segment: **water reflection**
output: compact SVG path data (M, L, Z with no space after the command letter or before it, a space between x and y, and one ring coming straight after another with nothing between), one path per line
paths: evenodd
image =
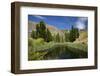
M46 55L45 54L44 59L68 59L81 58L87 58L88 56L87 57L87 52L82 50L70 47L64 46L56 46L56 47L46 50L47 51L48 51Z

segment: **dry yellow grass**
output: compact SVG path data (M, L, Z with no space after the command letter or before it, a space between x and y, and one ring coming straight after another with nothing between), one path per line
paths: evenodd
M87 45L88 39L88 35L86 31L81 31L80 34L79 38L75 39L77 40L73 42L75 43L86 43Z

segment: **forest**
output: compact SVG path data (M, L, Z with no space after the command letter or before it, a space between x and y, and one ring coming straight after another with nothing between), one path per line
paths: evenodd
M49 29L44 21L41 21L35 25L36 27L37 28L33 29L28 38L28 60L47 60L62 59L72 59L81 58L85 58L89 57L87 56L88 54L87 47L88 49L87 42L87 31L80 30L73 25L70 30L64 29L66 30L60 30L55 32Z

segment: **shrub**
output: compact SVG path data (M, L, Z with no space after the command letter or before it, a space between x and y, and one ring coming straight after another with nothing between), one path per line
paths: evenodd
M28 41L28 46L33 46L33 44L34 40L31 38L29 38Z
M28 41L28 50L31 51L33 50L34 46L33 42L34 44L34 40L31 38L29 38Z
M43 45L45 42L43 38L37 38L39 39L35 39L34 42L34 43L36 46Z

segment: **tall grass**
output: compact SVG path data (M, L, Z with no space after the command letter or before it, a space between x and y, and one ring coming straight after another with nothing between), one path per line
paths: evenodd
M41 39L29 39L29 41L30 43L28 44L32 46L29 46L28 56L28 60L41 60L56 59L66 59L81 58L87 58L87 44L77 43L65 42L61 43L53 42L54 41L50 42L44 42L43 39L39 38Z

